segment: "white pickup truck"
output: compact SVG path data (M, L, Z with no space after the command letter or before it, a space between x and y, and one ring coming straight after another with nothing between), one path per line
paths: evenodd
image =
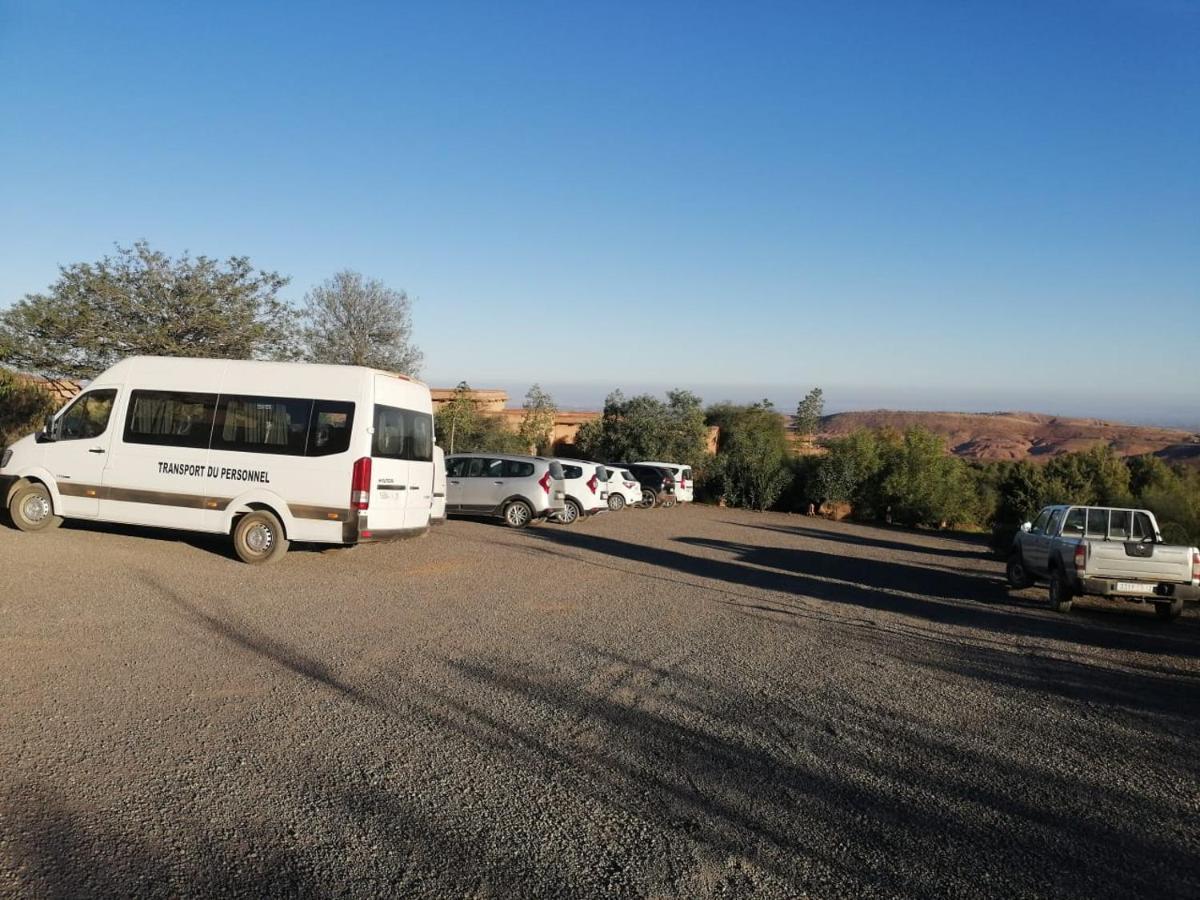
M1159 618L1174 619L1180 615L1185 600L1200 600L1200 549L1164 543L1153 513L1147 510L1057 505L1044 508L1032 523L1025 523L1014 539L1006 572L1010 586L1020 590L1040 580L1048 581L1051 606L1062 613L1069 610L1075 596L1088 595L1125 599L1136 603L1154 603Z

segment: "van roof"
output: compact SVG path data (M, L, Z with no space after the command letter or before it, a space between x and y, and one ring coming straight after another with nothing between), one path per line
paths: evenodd
M133 367L140 363L169 362L176 366L193 367L199 369L222 367L246 368L255 367L269 367L282 370L300 367L310 371L321 369L342 373L349 371L359 371L379 375L389 376L427 388L425 383L413 377L399 373L368 367L336 364L289 361L229 359L206 357L179 357L143 355L125 358L109 367L106 372L120 374L123 369Z

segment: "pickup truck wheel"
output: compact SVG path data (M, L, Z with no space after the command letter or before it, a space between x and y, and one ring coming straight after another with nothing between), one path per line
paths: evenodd
M1183 601L1180 597L1168 602L1157 602L1155 605L1157 618L1164 620L1173 620L1177 618L1181 615L1183 608Z
M1056 568L1051 572L1049 586L1049 597L1051 608L1055 611L1063 614L1070 611L1074 597L1074 593L1061 568Z
M1006 570L1007 581L1011 588L1019 590L1030 587L1034 582L1024 565L1020 553L1014 553L1009 558Z

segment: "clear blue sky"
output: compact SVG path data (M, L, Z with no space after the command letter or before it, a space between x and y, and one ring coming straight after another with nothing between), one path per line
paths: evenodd
M0 2L0 306L50 284L59 264L92 259L140 237L169 252L239 255L292 276L291 300L340 267L352 267L410 291L428 381L516 387L538 380L575 405L599 401L610 387L696 386L709 400L763 394L789 406L810 384L824 384L831 406L1023 408L1196 422L1200 413L1200 3L1183 0L1042 2L375 4L70 3Z

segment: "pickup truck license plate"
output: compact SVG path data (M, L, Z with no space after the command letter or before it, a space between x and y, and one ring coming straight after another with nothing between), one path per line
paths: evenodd
M1135 593L1153 593L1155 585L1144 583L1118 582L1116 586L1118 592Z

